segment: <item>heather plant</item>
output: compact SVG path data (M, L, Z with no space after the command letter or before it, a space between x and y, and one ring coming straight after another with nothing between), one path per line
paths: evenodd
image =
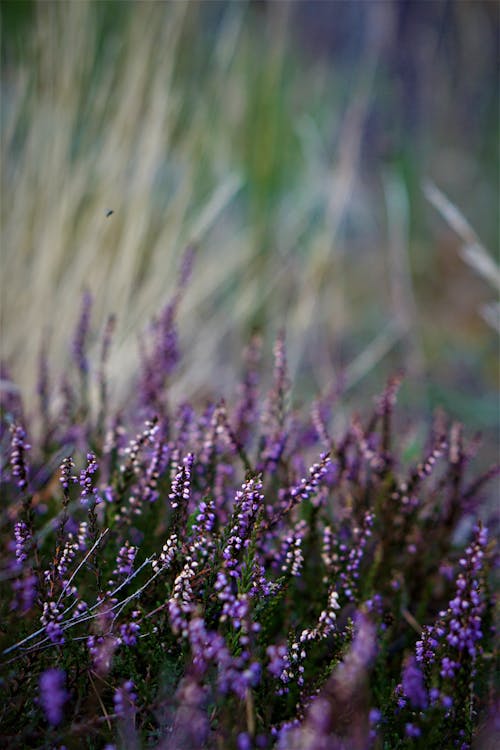
M495 523L482 506L498 467L474 476L472 465L478 443L466 440L462 427L437 413L421 460L413 465L403 455L405 435L393 420L401 375L392 377L371 411L338 430L331 394L301 406L296 405L287 365L285 332L277 335L270 385L258 336L252 338L243 357L244 371L233 393L191 403L173 400L172 385L183 360L176 320L193 260L189 249L173 298L158 314L141 341L140 368L128 400L112 408L105 362L112 343L112 322L105 327L100 361L92 362L86 346L93 327L91 294L84 294L80 320L72 338L73 368L62 376L50 371L48 353L41 362L39 396L44 432L36 440L29 426L41 416L26 413L17 390L2 391L1 733L3 746L53 748L257 749L468 748L494 709L493 571ZM88 398L88 389L97 383L100 397L94 405Z

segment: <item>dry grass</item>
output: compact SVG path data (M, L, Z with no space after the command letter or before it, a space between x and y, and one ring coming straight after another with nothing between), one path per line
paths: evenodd
M389 11L381 19L358 65L347 107L335 87L336 78L325 64L296 62L287 4L271 4L267 26L259 26L246 3L229 3L215 19L205 3L131 3L102 21L103 3L40 3L35 23L26 34L22 59L5 67L3 76L2 193L2 355L25 394L33 393L40 345L47 336L55 372L69 361L68 332L76 323L82 290L89 287L95 298L95 320L101 332L110 311L117 314L118 325L110 362L113 401L124 398L138 355L137 341L152 315L170 297L181 252L192 241L198 245L197 265L180 317L185 350L197 341L175 388L189 398L211 382L223 391L252 327L264 325L270 338L285 323L293 375L305 370L314 389L326 389L338 376L338 361L346 368L346 384L356 385L386 356L418 378L429 364L421 337L420 301L411 266L409 217L411 197L396 170L388 166L378 192L362 169L362 142L370 107L376 97L376 78L381 56L395 27ZM337 359L332 344L344 352ZM208 18L211 32L202 33ZM345 227L355 227L354 238Z

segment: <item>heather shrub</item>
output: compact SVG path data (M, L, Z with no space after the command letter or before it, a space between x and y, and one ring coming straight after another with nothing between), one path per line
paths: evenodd
M92 297L86 293L72 344L73 369L53 373L47 351L40 359L37 414L26 413L18 390L4 367L2 397L1 733L4 746L52 748L277 748L281 749L469 748L494 709L492 570L495 526L482 505L498 468L476 475L472 467L478 441L468 439L462 426L437 413L421 457L407 457L405 431L393 420L401 375L395 375L364 416L355 415L341 431L334 418L339 392L319 395L311 404L296 404L288 372L284 332L276 336L271 382L266 386L266 361L257 333L248 342L236 388L221 399L213 382L206 382L206 400L173 400L172 386L183 362L176 321L193 258L188 251L173 298L158 314L141 340L138 372L127 400L114 405L106 367L113 340L113 319L105 327L98 361L90 359L87 347L92 330Z

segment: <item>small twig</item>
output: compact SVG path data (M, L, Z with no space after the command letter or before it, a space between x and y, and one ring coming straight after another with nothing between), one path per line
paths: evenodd
M100 695L97 690L90 671L88 673L89 679L98 701L100 705L105 719L107 724L110 731L112 731L112 727L110 719L102 700Z
M66 584L59 597L56 604L59 604L64 594L67 590L77 574L103 538L109 531L109 528L106 528L97 539L91 548L86 554Z
M401 609L401 613L407 622L418 634L422 634L422 626L418 622L414 616L405 608Z

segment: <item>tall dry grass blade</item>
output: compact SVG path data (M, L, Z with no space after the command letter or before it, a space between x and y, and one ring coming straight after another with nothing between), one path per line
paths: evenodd
M461 250L461 257L475 272L487 281L496 291L500 293L500 269L490 253L484 246L467 220L461 212L432 181L426 180L423 184L423 190L426 197L460 238L463 243Z

